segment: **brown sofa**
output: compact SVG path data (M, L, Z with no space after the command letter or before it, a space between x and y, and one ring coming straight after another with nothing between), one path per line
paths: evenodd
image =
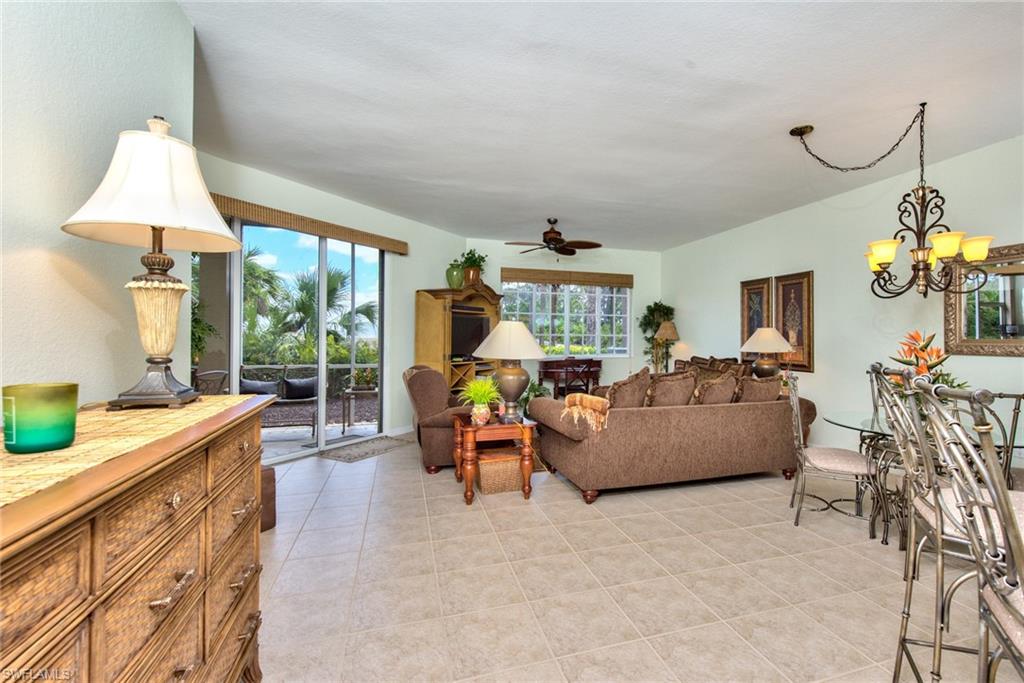
M575 425L571 417L560 417L565 403L549 398L536 398L529 403L529 415L541 425L541 457L578 487L587 503L593 502L601 490L688 481L777 470L782 470L789 479L796 467L791 411L788 400L747 403L630 408L614 408L609 411L606 429L598 433L591 432L584 420ZM801 398L801 415L805 426L810 424L817 415L814 403Z
M436 474L442 466L454 465L452 454L454 447L453 417L460 413L469 414L470 407L460 406L451 394L446 380L440 372L424 365L417 365L409 368L402 374L414 413L414 423L421 452L422 461L427 473Z

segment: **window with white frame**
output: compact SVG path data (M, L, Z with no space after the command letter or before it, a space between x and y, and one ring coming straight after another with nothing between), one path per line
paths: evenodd
M630 316L630 288L574 284L555 284L524 282L503 282L502 319L524 321L548 356L589 355L629 356Z

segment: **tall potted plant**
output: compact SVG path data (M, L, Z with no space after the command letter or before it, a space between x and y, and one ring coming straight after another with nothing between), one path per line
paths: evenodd
M460 258L463 269L464 281L464 286L473 286L479 283L483 271L487 256L478 252L474 249L470 249L463 253Z
M668 366L669 354L665 353L659 358L655 352L655 335L662 322L674 320L674 308L660 301L656 301L648 305L638 321L639 326L644 336L645 346L645 352L655 372L667 372Z
M483 377L469 381L460 392L459 397L465 405L472 405L471 420L474 425L481 426L487 424L491 415L490 405L500 400L500 394L496 384L491 377Z

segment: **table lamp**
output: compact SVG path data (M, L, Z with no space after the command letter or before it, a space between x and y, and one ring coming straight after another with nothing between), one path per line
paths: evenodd
M132 293L142 345L147 354L148 371L136 385L108 404L113 409L141 406L179 406L199 398L196 390L179 382L172 374L170 365L177 332L178 316L182 297L190 288L169 272L175 262L163 249L209 252L227 252L240 249L241 244L231 232L213 202L203 180L194 146L169 135L171 125L160 116L148 120L149 131L121 131L109 168L98 188L84 205L60 227L69 234L109 243L151 248L140 260L148 272L134 277L125 286Z
M743 345L740 350L745 353L757 353L761 355L753 364L753 375L762 378L776 376L780 370L779 360L773 355L779 353L787 353L793 351L792 347L776 328L770 327L762 327L757 329ZM772 357L765 356L773 353Z
M519 413L518 401L529 384L530 378L528 372L521 367L521 359L544 359L546 355L524 323L516 321L502 320L474 352L475 357L500 360L500 367L495 371L494 379L505 402L505 414L503 420L507 422L521 422L523 418Z
M666 320L661 323L654 336L654 359L655 371L667 371L668 357L666 353L666 346L671 343L678 341L680 338L674 322Z

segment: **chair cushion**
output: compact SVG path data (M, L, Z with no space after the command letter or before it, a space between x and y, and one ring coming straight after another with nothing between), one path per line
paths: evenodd
M778 399L781 393L783 379L780 374L773 377L762 378L752 377L742 377L739 381L737 388L737 394L736 402L741 403L763 402L774 401Z
M278 382L267 381L251 380L242 378L240 381L240 394L278 394Z
M311 378L291 379L285 378L283 381L283 399L308 399L316 397L316 377Z
M703 405L723 404L732 402L735 392L737 384L737 378L729 373L716 379L702 382L697 388L695 394L695 403Z
M1013 610L1020 614L1024 615L1024 593L1019 587L1002 598L988 585L984 585L981 594L982 598L995 620L1018 650L1024 650L1024 626Z
M696 370L691 371L677 372L662 374L656 374L652 376L647 390L644 405L653 407L662 406L681 406L688 405L692 399L696 383Z
M816 447L805 447L804 452L807 463L816 469L851 475L874 475L876 468L875 463L859 452L840 448Z
M634 408L643 407L650 380L649 368L645 367L638 372L618 382L613 383L609 389L607 398L611 408Z

